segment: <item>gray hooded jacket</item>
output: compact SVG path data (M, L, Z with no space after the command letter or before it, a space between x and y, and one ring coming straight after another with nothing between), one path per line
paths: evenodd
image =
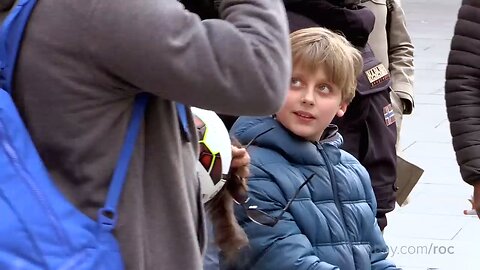
M146 90L155 96L150 101L133 156L120 204L118 225L116 230L127 269L135 270L152 269L202 269L201 253L204 243L203 207L200 201L198 180L195 174L196 144L184 141L180 135L179 125L173 101L230 114L269 114L275 112L282 104L288 85L290 66L287 25L283 4L281 0L227 0L222 6L220 12L223 20L202 21L195 15L187 12L177 0L94 0L72 1L42 0L37 3L27 27L18 62L14 83L14 99L38 150L55 183L70 201L90 217L95 218L97 209L102 206L130 117L135 94ZM193 134L193 123L189 115L189 127Z

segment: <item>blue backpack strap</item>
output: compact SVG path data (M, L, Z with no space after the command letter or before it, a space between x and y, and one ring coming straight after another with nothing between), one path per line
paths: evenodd
M117 207L126 178L128 168L144 115L149 96L149 94L143 93L137 95L135 101L134 108L125 139L110 185L105 205L98 213L98 223L106 230L112 230L115 226L117 218ZM38 0L21 0L10 12L2 26L0 36L6 38L0 41L0 87L11 94L12 90L13 74L25 28L35 5ZM191 138L188 130L187 109L183 104L177 103L176 105L178 116L182 131L187 140Z
M143 93L136 96L134 108L125 139L124 144L121 150L119 159L115 168L105 204L98 212L98 222L102 228L108 231L114 229L117 219L117 207L122 191L126 179L127 171L139 132L148 100L149 94Z
M103 229L109 231L114 230L118 217L117 212L117 208L127 174L127 170L134 148L135 143L137 139L140 127L144 114L149 94L139 94L136 98L132 118L129 125L124 144L122 148L118 162L111 181L105 205L98 212L98 222ZM188 140L190 137L188 128L187 111L187 107L180 103L176 103L177 112L182 131Z
M12 87L13 74L24 30L33 9L37 1L35 0L20 0L19 2L10 12L3 23L1 30L0 36L6 39L0 42L0 87L11 94Z
M189 110L185 105L180 103L176 103L176 107L179 120L181 126L182 132L184 136L187 141L191 141L191 138L188 125L187 112Z

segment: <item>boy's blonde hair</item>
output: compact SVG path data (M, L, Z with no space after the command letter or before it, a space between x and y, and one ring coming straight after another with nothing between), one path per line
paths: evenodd
M357 78L363 70L363 63L361 53L356 49L342 36L322 27L313 27L301 29L290 34L290 38L292 50L292 58L294 67L299 67L304 68L308 71L314 73L320 68L323 68L329 81L335 84L342 92L342 102L350 103L354 97L357 85Z

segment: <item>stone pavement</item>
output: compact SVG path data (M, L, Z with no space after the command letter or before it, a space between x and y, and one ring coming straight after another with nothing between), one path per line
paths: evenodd
M473 257L480 246L480 221L477 217L463 215L463 210L470 207L468 200L472 193L472 188L461 180L452 146L444 99L444 78L450 43L461 0L402 0L407 17L407 22L415 47L415 57L416 74L415 79L416 107L413 115L404 118L401 146L407 159L417 164L426 171L411 194L410 204L398 208L389 215L389 223L385 232L385 238L390 248L390 258L405 270L428 269L457 270L480 270L480 259Z

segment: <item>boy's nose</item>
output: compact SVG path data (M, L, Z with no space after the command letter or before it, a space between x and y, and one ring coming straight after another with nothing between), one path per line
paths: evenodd
M313 90L308 89L308 90L305 91L301 101L305 104L308 105L314 105L314 95Z

